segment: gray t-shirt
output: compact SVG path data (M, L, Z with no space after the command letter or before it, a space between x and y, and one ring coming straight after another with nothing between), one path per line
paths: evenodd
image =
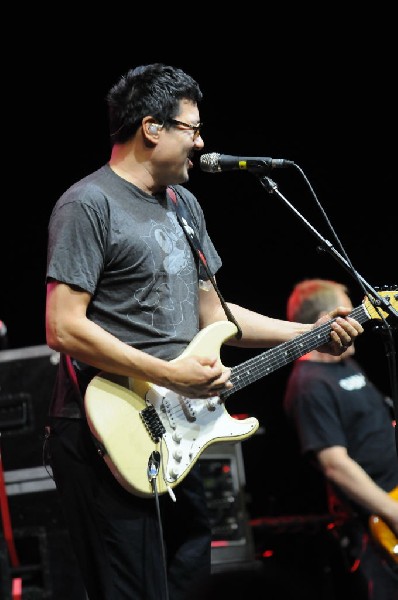
M208 279L208 275L193 253L183 230L178 221L173 204L165 193L151 196L115 174L107 164L96 171L70 187L57 202L50 217L47 268L47 281L56 280L89 292L92 296L87 313L88 318L126 343L150 354L169 360L179 356L199 330L198 311L198 279ZM174 186L179 202L183 201L191 214L211 274L215 275L222 262L207 233L203 212L196 198L184 186ZM55 405L61 407L64 384L57 383ZM55 409L52 414L72 416L75 412L63 409ZM76 370L83 372L85 366L79 363Z

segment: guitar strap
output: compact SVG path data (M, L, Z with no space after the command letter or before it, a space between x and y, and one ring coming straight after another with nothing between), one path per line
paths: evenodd
M220 300L227 317L230 321L234 323L237 328L237 332L235 336L238 340L242 338L242 331L240 327L225 301L217 285L214 277L209 270L206 258L200 244L199 238L196 232L193 217L190 210L185 205L184 200L179 194L180 202L178 201L176 191L169 185L167 189L168 196L171 200L175 208L176 214L191 247L193 252L198 258L200 262L203 266Z
M64 355L69 376L75 388L75 390L80 401L82 410L85 412L84 399L81 391L76 372L74 365L73 366L71 355ZM98 453L102 457L107 454L106 450L103 444L91 433L91 437Z

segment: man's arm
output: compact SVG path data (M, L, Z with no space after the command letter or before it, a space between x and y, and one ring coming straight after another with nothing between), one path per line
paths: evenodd
M363 332L363 328L357 321L346 316L351 312L351 308L339 307L322 317L314 324L305 324L272 318L228 302L229 309L242 330L242 337L239 341L234 337L226 341L226 345L250 348L269 348L292 339L301 334L305 333L335 317L338 318L331 324L331 338L329 343L319 348L319 351L327 352L338 356L351 344L357 336ZM200 313L200 326L204 327L214 322L227 319L225 312L214 288L210 282L207 290L199 289Z
M91 297L88 293L55 281L47 284L46 317L46 337L48 346L54 350L65 353L87 364L107 372L141 379L167 388L186 397L195 398L213 396L231 386L229 382L230 370L222 367L217 357L201 357L189 356L173 361L165 361L126 344L87 318L86 314Z
M333 446L317 452L316 456L323 472L326 478L340 488L349 498L369 511L370 513L378 516L387 523L397 537L398 535L398 503L372 480L359 464L353 460L348 454L346 448L341 446Z

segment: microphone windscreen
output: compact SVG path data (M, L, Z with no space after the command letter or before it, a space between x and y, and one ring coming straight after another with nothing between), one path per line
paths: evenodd
M203 154L200 158L200 166L201 170L208 172L217 172L221 170L219 165L219 161L220 153L211 153L209 154Z

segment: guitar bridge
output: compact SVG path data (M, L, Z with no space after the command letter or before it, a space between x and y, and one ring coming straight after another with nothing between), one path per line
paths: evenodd
M158 443L166 431L154 407L150 404L144 409L140 412L140 416L151 438L154 443Z

